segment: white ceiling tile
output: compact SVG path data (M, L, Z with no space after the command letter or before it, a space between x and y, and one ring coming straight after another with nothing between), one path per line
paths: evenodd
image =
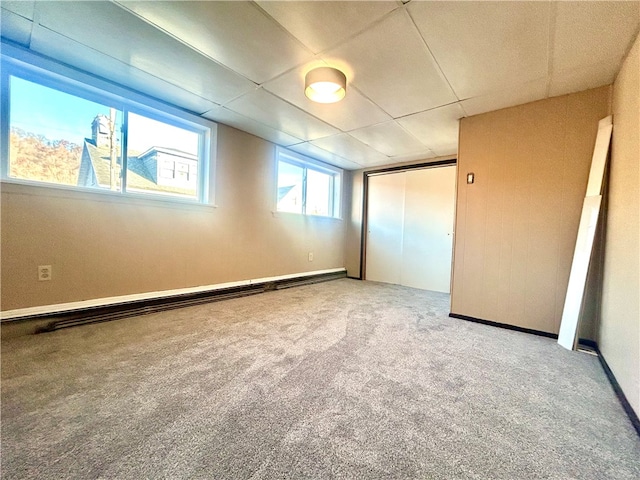
M209 100L216 103L223 103L255 88L255 84L226 68L210 60L123 9L114 4L105 2L40 2L36 6L39 24L58 33L138 69L146 72Z
M363 128L349 132L352 136L380 152L388 156L409 154L425 150L425 146L418 140L400 126L399 124L392 120L384 123Z
M349 170L356 170L363 167L357 163L348 160L316 146L308 142L298 144L290 146L289 148L294 151L337 167Z
M368 170L381 168L385 168L393 166L399 162L395 161L390 158L387 157L386 160L382 161L372 161L368 163L365 167Z
M548 65L547 47L549 40L550 18L550 4L546 2L413 2L408 5L408 9L457 96L464 99L488 93L512 85L538 79L547 75Z
M346 131L386 121L392 119L385 112L355 89L348 84L345 98L339 102L330 104L322 104L311 101L304 95L304 79L307 72L319 66L327 66L326 62L314 62L294 70L265 84L264 88L269 91L317 117L341 130Z
M104 54L38 25L34 25L31 43L31 49L36 52L56 59L65 64L70 65L121 85L192 112L199 114L218 106L212 102L180 88Z
M246 117L223 107L219 107L201 115L206 118L244 131L279 145L286 146L300 143L302 140L275 129Z
M404 128L433 151L452 153L457 152L459 119L465 116L465 112L459 103L450 105L400 118L395 120Z
M411 154L394 156L390 158L392 163L417 162L424 160L428 160L436 157L437 156L434 152L429 149L426 149L423 151Z
M622 57L617 57L597 64L566 71L555 72L552 76L549 93L550 96L557 96L581 91L613 83L622 61Z
M439 146L429 149L433 152L434 156L453 156L457 155L458 147L458 142L456 141L455 143L443 144Z
M288 134L306 141L335 134L338 130L281 99L262 89L258 89L250 93L236 99L225 106L231 110Z
M472 115L610 83L640 24L640 2L409 2L305 2L171 2L122 2L124 6L108 2L21 2L0 0L2 36L44 55L193 112L207 116L327 162L348 168L412 161L432 155L454 155L457 147L455 120L462 114ZM341 68L348 77L347 98L331 106L312 103L303 96L304 73L317 63Z
M470 98L459 102L468 116L469 116L523 104L542 99L546 97L547 82L546 78L535 81L509 87L489 94Z
M368 146L346 133L342 133L335 135L315 140L311 142L315 146L331 152L339 156L363 166L367 166L374 162L389 162L388 157Z
M2 8L0 14L0 33L2 37L10 40L25 46L29 46L30 42L31 34L33 23L32 21L24 17Z
M258 1L259 6L315 53L323 51L354 35L392 10L398 7L398 3L393 1L342 1L322 2Z
M388 166L393 163L391 159L388 157L384 157L384 159L368 160L366 162L363 166L363 168L385 167Z
M344 69L352 84L394 118L454 102L457 99L446 82L407 13L402 9L398 9L383 20L361 34L335 49L321 56L330 64Z
M604 64L613 58L620 58L625 54L636 33L640 24L640 2L636 1L625 2L615 1L589 2L581 1L575 2L557 2L557 12L555 38L553 49L553 71L570 70L597 64Z
M228 2L224 1L182 2L119 1L121 5L224 65L257 83L262 83L312 58L311 52L306 49L279 25L252 2Z
M450 145L447 147L444 146L442 147L435 148L432 150L437 157L450 156L456 156L458 151L458 146L457 141L455 145Z
M35 1L17 0L19 1L13 0L3 0L1 3L3 9L7 10L32 21L34 17L34 9Z

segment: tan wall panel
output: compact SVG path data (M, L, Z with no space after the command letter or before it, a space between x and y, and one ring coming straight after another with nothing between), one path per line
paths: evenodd
M2 309L5 310L196 286L339 267L344 267L344 224L343 220L271 213L275 206L275 146L263 140L220 124L218 132L218 153L216 179L216 208L199 206L183 207L149 201L126 202L103 195L3 184L1 212L2 268ZM53 280L48 282L37 281L37 265L53 265ZM307 261L309 251L314 251L314 262Z
M452 312L465 315L557 334L564 300L582 200L584 195L598 120L608 114L609 86L584 92L545 100L463 119L460 128L459 165ZM466 173L473 171L476 176L475 184L466 186Z
M635 412L640 415L640 259L640 36L625 61L613 87L613 123L612 150L609 179L608 202L605 231L605 250L601 318L598 342L603 355Z
M465 154L475 147L468 142L466 137L460 137L458 153L459 157L464 156L470 159L463 167L458 162L458 178L454 251L461 252L454 259L452 290L452 299L457 298L460 302L458 308L465 309L468 302L473 301L474 284L475 280L469 273L473 273L477 268L473 269L468 266L467 262L472 263L471 252L466 249L467 235L459 235L461 231L469 232L468 235L473 235L476 224L469 223L469 218L474 219L473 211L468 211L484 197L485 182L480 180L482 176L478 177L478 168L484 161L483 153L489 151L490 141L488 134L490 130L490 122L483 123L474 118L468 118L467 123L470 133L469 138L476 138L483 143L484 148L478 147L479 156L470 156ZM466 177L467 173L475 173L476 179L473 188L466 188ZM478 240L485 240L483 236Z
M489 268L489 275L498 279L494 289L491 283L486 284L483 313L484 318L500 318L519 315L524 303L512 302L505 302L513 288L511 280L512 274L512 255L517 229L512 220L517 206L517 199L521 197L523 189L518 183L518 175L523 169L509 154L517 147L518 141L517 131L514 127L517 123L518 111L512 110L503 115L497 115L493 117L498 124L494 130L498 132L496 137L492 137L492 145L486 155L492 152L501 161L492 163L492 169L489 175L492 181L491 200L487 217L499 229L500 241L488 245L495 253L493 258L489 258L488 266L497 266L497 268Z
M558 175L558 161L562 161L564 150L564 126L567 122L566 98L561 97L542 102L537 102L527 105L523 113L525 136L520 148L521 155L527 165L527 177L522 180L529 183L528 225L525 280L525 300L523 325L540 325L539 330L555 332L559 326L555 321L555 305L562 300L555 296L555 280L558 257L560 218L559 212L563 209L562 192L564 191L562 177Z
M485 274L480 298L482 303L481 308L483 317L492 317L497 315L505 293L501 291L501 269L503 252L501 243L484 243L484 245L482 270ZM509 224L505 233L504 216L502 208L506 194L506 185L505 178L507 174L508 162L493 163L489 176L492 184L487 184L480 179L478 185L485 186L484 191L486 198L486 223L496 225L502 239L505 234L509 235ZM503 158L505 153L500 151L500 142L494 142L489 135L488 140L491 140L491 144L487 145L488 151L494 151L497 157ZM503 136L503 126L497 126L496 130ZM469 191L473 191L472 185L467 188L466 182L462 188ZM490 148L493 143L498 143L498 148ZM488 268L492 265L498 268ZM499 164L500 168L494 168Z

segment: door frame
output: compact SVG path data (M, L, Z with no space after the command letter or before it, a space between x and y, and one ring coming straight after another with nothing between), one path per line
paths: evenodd
M369 184L369 177L377 175L402 172L407 171L446 166L457 165L457 158L407 165L370 170L363 172L363 194L362 211L361 234L359 280L365 280L366 270L366 248L367 242L368 220ZM455 220L455 210L454 212L454 222Z

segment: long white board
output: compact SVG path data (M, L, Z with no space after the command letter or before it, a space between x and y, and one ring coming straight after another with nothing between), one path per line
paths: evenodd
M607 158L613 126L611 115L600 120L598 126L598 131L592 159L587 188L585 196L588 197L602 194L602 186Z
M593 153L588 183L581 216L576 244L559 332L558 343L565 348L571 350L575 348L577 333L583 302L585 288L602 198L602 186L613 126L611 115L600 120L598 126L598 131Z
M574 349L586 282L593 244L600 208L602 196L598 195L585 198L579 227L578 234L564 306L558 340L560 345L570 350Z

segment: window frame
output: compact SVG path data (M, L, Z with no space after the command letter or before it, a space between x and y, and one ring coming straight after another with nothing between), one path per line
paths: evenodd
M153 201L214 206L214 194L217 135L217 124L174 106L111 82L2 41L0 80L0 120L0 182L114 196L129 199L139 198ZM117 109L123 116L121 123L122 178L119 191L35 180L13 178L9 176L9 137L11 125L10 82L11 76L71 95ZM155 192L126 191L128 120L129 112L173 126L198 133L198 178L195 197L190 197Z
M342 198L343 170L339 168L285 148L277 146L275 158L275 205L274 212L281 214L301 215L307 217L342 219ZM278 194L279 172L280 161L303 169L302 197L302 213L278 210ZM329 210L329 215L322 215L307 213L307 171L310 170L331 176L332 180L330 187L329 197L330 201Z

